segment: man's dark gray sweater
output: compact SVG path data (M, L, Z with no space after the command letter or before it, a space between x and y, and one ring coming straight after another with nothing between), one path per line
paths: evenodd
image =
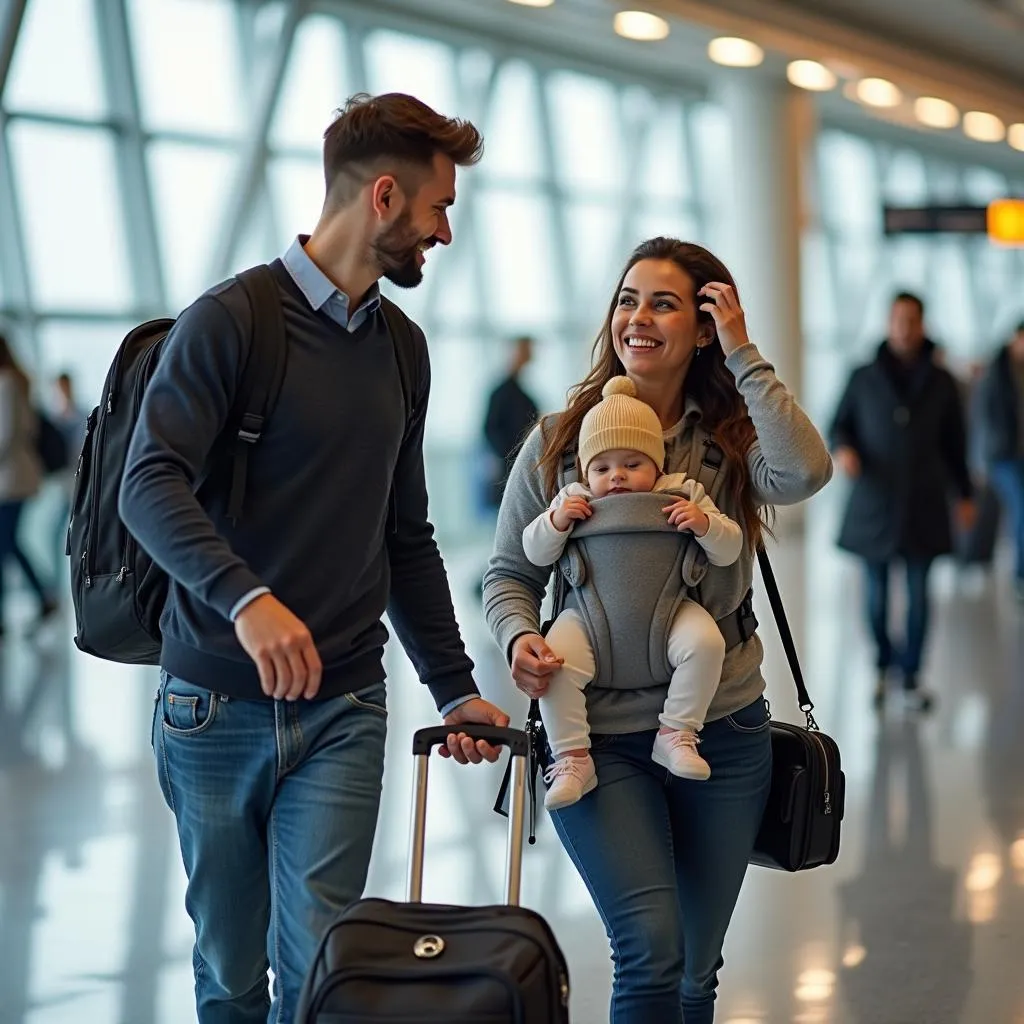
M129 530L171 578L170 596L162 618L162 666L172 675L219 692L246 698L262 698L256 667L239 645L229 615L238 600L264 585L309 627L324 665L320 699L351 692L383 679L384 610L438 707L477 690L454 616L445 570L428 520L422 449L430 370L423 335L416 326L414 415L406 433L405 408L393 342L380 309L352 334L310 305L279 260L273 265L281 292L288 347L287 369L281 393L263 436L250 455L243 517L235 527L226 515L229 471L223 467L199 491L226 427L250 348L251 318L242 287L232 280L211 290L182 313L172 330L144 397L121 488L120 513ZM395 521L387 514L394 481Z

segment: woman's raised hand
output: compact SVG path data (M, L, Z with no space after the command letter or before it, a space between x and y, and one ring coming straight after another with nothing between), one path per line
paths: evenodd
M744 312L740 304L734 288L730 285L717 282L710 282L698 291L699 300L703 300L699 308L711 314L715 322L720 343L726 357L741 346L749 343Z

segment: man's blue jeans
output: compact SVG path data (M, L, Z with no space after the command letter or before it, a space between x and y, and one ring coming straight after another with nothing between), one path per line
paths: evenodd
M1012 534L1015 546L1015 577L1018 584L1024 584L1024 460L1011 460L994 463L990 469L991 482L997 491L1010 520Z
M888 626L889 612L889 584L891 562L866 563L868 616L877 651L876 667L882 672L898 662L903 674L906 687L916 686L916 677L920 670L930 617L929 578L932 563L930 559L907 559L906 564L907 592L907 614L904 647L899 651L890 639Z
M153 744L162 792L175 817L188 883L185 906L196 928L193 962L199 1024L291 1024L305 975L322 935L338 913L363 895L381 794L386 725L384 683L337 698L315 702L252 701L226 697L164 675L157 695L153 724ZM268 966L276 975L273 1006L269 995Z
M705 725L700 751L711 767L711 779L699 782L676 778L650 760L655 732L592 736L591 752L597 767L598 787L576 804L551 814L557 832L590 892L608 931L615 969L610 1024L711 1024L723 941L740 891L770 787L771 753L767 707L761 698L727 718Z

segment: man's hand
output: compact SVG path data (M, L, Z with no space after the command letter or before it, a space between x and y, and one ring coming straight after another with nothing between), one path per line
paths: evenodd
M836 463L845 475L852 479L858 478L862 472L862 463L859 455L856 450L849 446L841 446L834 452L834 459Z
M262 692L276 699L296 700L302 696L309 700L316 695L321 685L322 664L308 628L278 600L268 593L246 606L235 620L235 632L241 646L257 665Z
M531 699L540 697L548 690L549 677L560 668L564 660L554 653L539 634L524 634L516 639L512 648L511 671L517 687Z
M696 537L705 537L710 527L710 519L695 502L685 498L680 498L672 504L663 508L663 512L668 513L668 519L669 523L676 526L679 531L690 530Z
M580 496L572 496L567 498L555 509L551 513L551 519L554 526L561 532L567 531L573 522L583 520L594 514L592 508L586 497Z
M977 521L977 516L978 512L976 503L971 499L961 499L956 502L954 506L954 518L957 528L963 533L970 532L974 527Z
M505 729L510 723L509 716L496 706L481 698L475 698L460 705L444 718L445 724L451 726L470 723L493 725ZM463 732L453 732L448 737L446 747L439 747L437 752L446 757L453 757L459 764L479 763L483 760L494 763L500 755L500 749L482 741L475 742Z

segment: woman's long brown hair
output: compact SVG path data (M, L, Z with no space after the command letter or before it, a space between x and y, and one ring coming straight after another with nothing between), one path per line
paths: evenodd
M12 348L4 335L0 333L0 371L9 370L15 378L21 391L27 396L31 389L31 382L28 376L21 367L14 355Z
M546 420L541 424L545 448L537 467L543 472L546 490L552 497L557 490L558 475L564 452L575 449L583 416L601 400L602 387L612 377L626 372L616 354L612 340L611 325L626 274L641 260L671 260L691 278L698 307L697 291L712 280L735 286L732 275L721 261L702 246L660 236L641 243L630 255L617 284L604 323L592 349L592 370L585 379L570 390L567 410L555 419ZM692 396L701 409L703 424L722 449L730 465L727 481L749 545L756 549L766 528L754 499L746 454L757 436L745 404L736 387L732 373L725 367L725 356L716 334L714 340L691 362L685 381L685 394ZM698 324L715 324L710 314L698 309Z

